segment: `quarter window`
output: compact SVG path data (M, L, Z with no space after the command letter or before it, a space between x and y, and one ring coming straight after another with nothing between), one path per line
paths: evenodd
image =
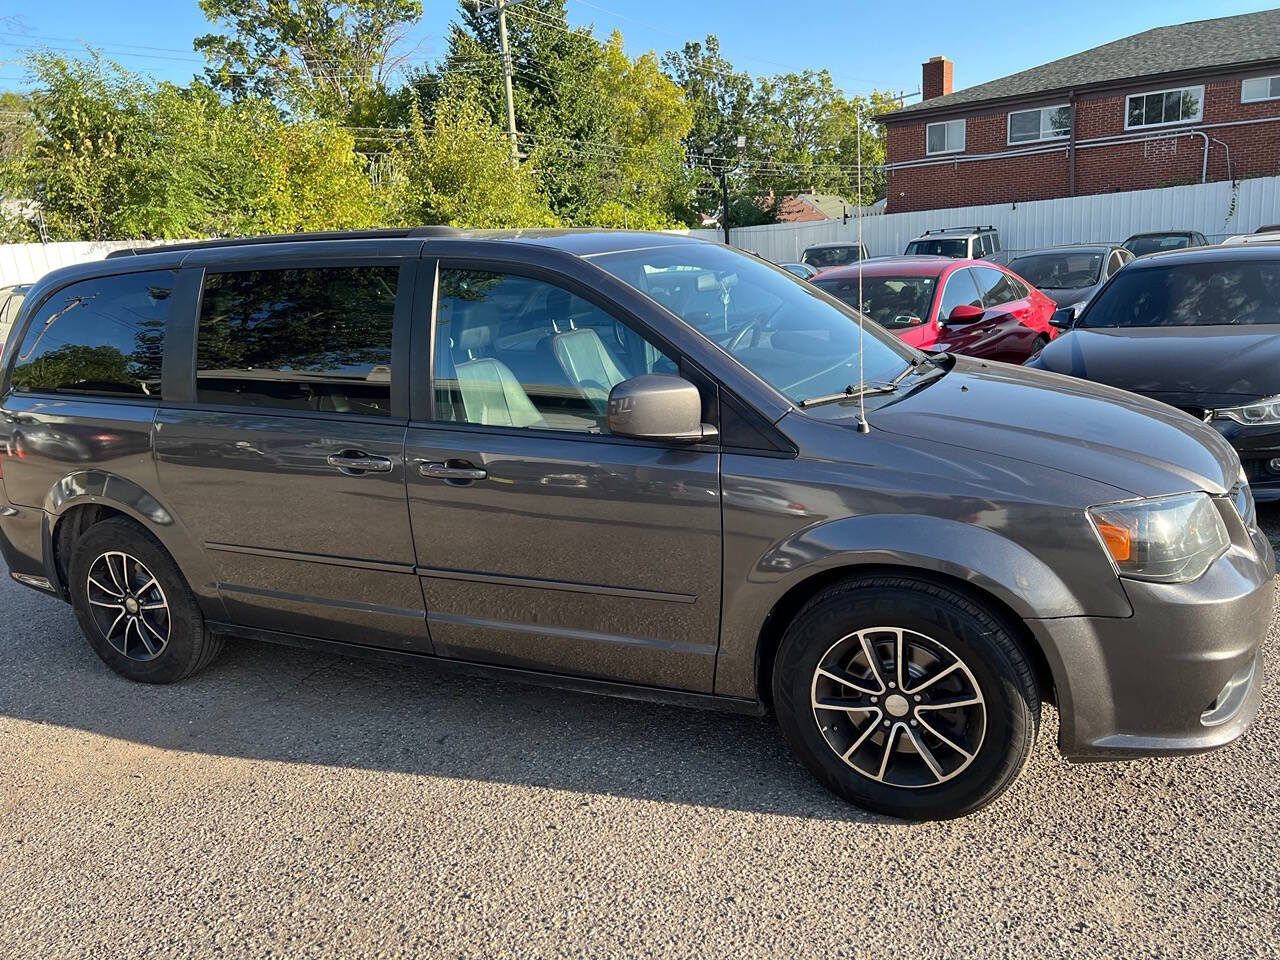
M32 318L17 355L11 381L14 390L21 393L48 393L114 397L159 397L165 328L175 276L171 270L101 277L73 284L52 295Z
M928 124L926 128L926 154L934 154L956 152L962 152L965 148L965 119L955 120Z
M1195 86L1128 96L1126 103L1126 128L1158 126L1199 121L1202 117L1204 86Z
M605 433L609 392L620 382L643 373L677 374L677 365L659 349L602 309L558 286L534 278L477 270L443 269L438 283L434 351L435 419L454 422L516 428L551 429L594 434Z
M1269 100L1280 99L1280 75L1267 76L1247 79L1242 82L1241 102L1255 102Z
M1069 104L1046 107L1008 113L1008 144L1026 143L1059 138L1070 135L1071 115Z
M197 400L205 404L240 405L344 414L386 416L390 414L393 318L399 269L393 265L266 270L207 274L204 286L197 343Z

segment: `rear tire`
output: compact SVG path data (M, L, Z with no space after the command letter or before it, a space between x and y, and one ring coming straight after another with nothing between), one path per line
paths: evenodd
M849 580L820 593L799 612L786 632L776 658L773 679L774 704L782 731L797 756L824 785L845 799L870 810L907 819L940 819L966 815L992 802L1016 779L1030 755L1039 727L1040 697L1030 665L1002 620L969 598L935 583L903 577L877 576Z
M183 679L210 664L222 649L223 638L206 633L203 616L183 575L162 545L140 525L129 519L116 517L91 526L75 543L69 566L69 588L77 620L94 651L114 671L131 680L150 683L170 683Z

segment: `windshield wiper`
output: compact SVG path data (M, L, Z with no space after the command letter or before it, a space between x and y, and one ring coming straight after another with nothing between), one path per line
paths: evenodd
M825 404L855 399L863 397L897 392L898 388L907 377L921 366L928 363L942 370L945 354L937 357L924 355L910 360L907 367L891 380L886 382L867 385L860 389L851 384L838 393L810 398L800 401L798 405L802 408L807 409Z

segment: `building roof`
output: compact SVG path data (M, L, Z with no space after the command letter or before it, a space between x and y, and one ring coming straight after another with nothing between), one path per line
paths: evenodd
M911 115L984 102L1029 97L1047 93L1100 86L1129 79L1280 60L1280 8L1255 13L1190 22L1151 29L1002 78L916 103L882 115L887 120L904 119Z
M847 209L851 216L856 207L840 196L814 193L805 193L785 197L779 202L778 222L802 222L841 219Z

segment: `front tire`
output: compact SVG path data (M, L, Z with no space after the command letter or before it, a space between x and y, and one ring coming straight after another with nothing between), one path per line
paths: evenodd
M820 593L801 610L786 632L776 659L773 680L774 705L785 738L808 769L833 792L867 809L907 819L938 819L966 815L992 802L1014 781L1027 761L1038 731L1041 701L1031 667L1003 621L971 599L936 583L902 577L877 576L849 580Z
M112 670L131 680L150 683L173 683L207 666L221 650L223 638L207 635L201 612L188 585L173 559L158 541L133 520L117 517L91 526L75 544L69 564L69 588L77 620L94 651Z

